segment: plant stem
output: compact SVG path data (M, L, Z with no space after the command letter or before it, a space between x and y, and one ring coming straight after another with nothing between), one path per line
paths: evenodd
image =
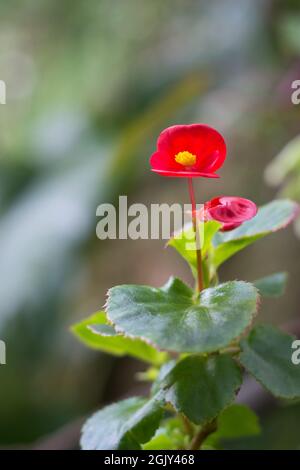
M182 419L185 430L187 434L191 437L193 437L194 433L194 430L192 425L188 418L183 414L180 414L180 415Z
M203 289L203 278L202 261L202 257L200 243L200 238L198 228L196 213L196 205L195 194L193 184L193 178L188 178L188 182L190 199L192 207L192 218L193 228L195 236L196 249L197 269L197 289L200 293Z
M238 346L230 346L225 348L224 348L219 351L221 355L222 354L233 354L231 355L237 354L241 352L241 348Z
M207 437L211 434L217 430L217 421L215 418L214 420L209 423L208 423L203 427L200 430L194 437L191 443L189 450L198 450L200 449L202 444Z

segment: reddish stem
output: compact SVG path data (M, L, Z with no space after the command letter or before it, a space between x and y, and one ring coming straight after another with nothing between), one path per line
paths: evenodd
M210 434L214 433L217 429L217 421L215 418L214 420L203 426L200 430L198 434L196 434L192 441L190 446L190 450L197 450L201 449L201 446L205 440Z
M203 289L203 278L202 261L202 257L200 243L200 238L197 221L196 212L196 205L195 194L193 184L193 178L188 178L189 193L192 207L192 218L193 228L195 236L196 248L197 270L197 288L200 293Z

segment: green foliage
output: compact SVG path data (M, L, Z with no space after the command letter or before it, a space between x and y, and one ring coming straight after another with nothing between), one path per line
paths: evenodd
M222 232L218 231L221 225L214 221L206 222L202 231L204 240L203 253L203 257L207 256L211 265L211 275L215 272L218 267L235 254L260 239L273 232L275 232L283 228L291 222L297 214L298 210L298 205L293 201L281 199L273 201L261 207L254 218L244 223L236 229L226 232ZM196 272L196 254L195 250L188 249L192 239L193 241L191 223L184 227L183 232L179 232L167 243L177 250L180 255L187 261L191 268L194 276Z
M174 436L168 434L164 428L160 428L153 438L147 443L143 445L143 450L174 450L178 448Z
M178 279L171 278L169 282L161 289L144 286L127 285L119 286L110 289L107 303L107 310L108 316L115 326L117 331L121 331L125 335L144 338L161 349L180 352L210 352L226 346L231 341L240 336L251 323L256 312L258 296L256 289L250 284L240 281L232 281L202 291L199 297L194 297L191 289Z
M285 333L270 325L258 325L250 333L248 337L241 342L242 352L240 356L240 361L247 371L253 375L258 381L274 395L278 397L290 399L300 397L300 369L299 365L294 365L291 360L292 352L292 344L295 338Z
M160 399L154 398L149 401L138 397L130 398L106 407L92 416L85 424L82 431L81 444L83 450L114 450L118 449L123 450L133 450L141 448L140 444L147 442L154 434L158 426L162 416L162 409Z
M117 333L112 325L107 322L105 311L99 311L88 318L72 326L72 330L79 339L91 348L103 351L117 356L130 355L149 363L157 365L161 364L166 358L166 354L158 351L150 345L140 339L129 338Z
M234 404L231 405L221 412L218 418L218 424L217 431L210 435L206 440L204 445L209 445L217 448L224 439L233 439L250 436L254 436L260 433L260 427L258 418L254 412L246 406L241 404Z
M263 297L278 297L284 294L285 288L286 288L287 278L288 277L286 272L280 272L261 278L257 280L253 283Z
M241 371L233 359L227 355L219 355L208 357L204 357L196 356L189 356L177 363L173 369L166 376L161 385L164 391L165 400L173 405L176 410L183 413L193 423L202 425L216 417L220 412L234 400L235 394L241 385L242 381Z
M247 436L256 435L260 433L260 428L258 418L254 412L246 406L241 404L233 404L222 412L218 420L218 431L214 434L221 438L234 438Z
M178 418L171 418L162 423L162 424L153 437L149 442L143 445L143 450L175 450L179 448L184 448L184 446L187 442L187 438L183 424L183 421Z
M194 275L196 277L197 267L196 263L195 242L194 243L195 238L192 223L187 223L183 229L175 233L173 237L169 241L167 245L172 247L187 261L191 268ZM215 221L208 221L208 222L199 224L199 228L200 240L203 258L206 256L210 248L213 237L217 233L221 226L221 224Z
M222 263L241 250L263 237L271 233L286 227L294 218L298 210L298 206L295 202L288 200L275 200L261 207L258 211L257 215L252 219L246 222L237 228L228 232L221 233L219 232L213 240L214 246L212 257L212 261L215 267L219 267Z
M249 333L259 302L259 296L276 297L284 293L287 276L285 272L279 272L257 280L252 284L242 281L231 281L219 284L217 271L220 265L236 253L263 237L284 227L293 220L298 212L298 205L289 200L276 200L260 208L256 216L235 229L227 232L220 232L220 224L214 221L199 224L205 288L200 293L173 276L162 288L134 285L121 285L109 289L105 312L99 312L73 327L75 334L85 343L97 349L117 355L129 354L153 365L146 371L139 375L141 379L153 381L149 401L139 398L129 399L105 408L94 415L84 426L81 445L85 449L145 449L150 450L191 448L214 449L220 448L224 440L257 435L260 430L256 415L244 405L232 404L242 383L242 366L276 396L290 399L300 397L300 369L291 362L293 338L271 327L257 326ZM195 277L197 273L195 238L192 225L188 224L168 242L189 264ZM169 413L160 425L164 410Z

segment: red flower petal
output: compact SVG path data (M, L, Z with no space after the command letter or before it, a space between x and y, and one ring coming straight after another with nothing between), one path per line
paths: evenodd
M219 175L212 173L199 172L194 170L189 170L182 171L174 170L164 170L152 169L152 171L163 176L174 177L200 177L215 178L219 178Z
M165 176L184 177L205 177L216 178L215 171L221 167L226 157L226 144L221 134L214 129L204 124L194 124L190 125L175 125L164 130L160 135L157 142L157 150L150 159L150 163L152 170ZM185 166L175 160L176 155L182 152L188 152L197 157L194 165Z
M215 220L221 222L223 231L231 230L237 227L247 220L253 218L257 212L257 206L251 201L247 199L238 197L234 197L220 196L222 197L217 197L205 203L204 208L204 220Z

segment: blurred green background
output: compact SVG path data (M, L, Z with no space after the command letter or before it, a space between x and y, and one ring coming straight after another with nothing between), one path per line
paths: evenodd
M96 207L103 202L115 202L119 194L127 194L131 202L189 202L184 181L161 178L149 171L148 159L155 146L156 137L163 128L176 123L206 122L224 133L228 146L228 157L218 181L200 180L196 183L198 203L220 194L246 196L261 205L275 197L278 189L267 185L264 176L265 169L287 142L299 133L300 107L291 104L291 82L300 78L300 2L295 0L209 0L114 0L42 0L6 1L0 0L0 78L7 84L7 105L0 105L0 336L7 343L7 365L0 367L0 446L76 448L81 419L99 405L130 393L135 386L131 378L139 365L127 360L117 360L86 349L69 332L70 325L104 305L107 287L119 283L149 283L159 287L172 272L191 282L188 269L171 249L164 249L164 241L99 241L96 237ZM290 228L247 249L223 268L222 277L250 280L281 270L291 273L287 291L284 298L262 302L261 318L282 325L299 317L300 241ZM300 406L259 405L253 400L253 405L260 413L265 431L259 439L243 442L243 448L300 448Z

